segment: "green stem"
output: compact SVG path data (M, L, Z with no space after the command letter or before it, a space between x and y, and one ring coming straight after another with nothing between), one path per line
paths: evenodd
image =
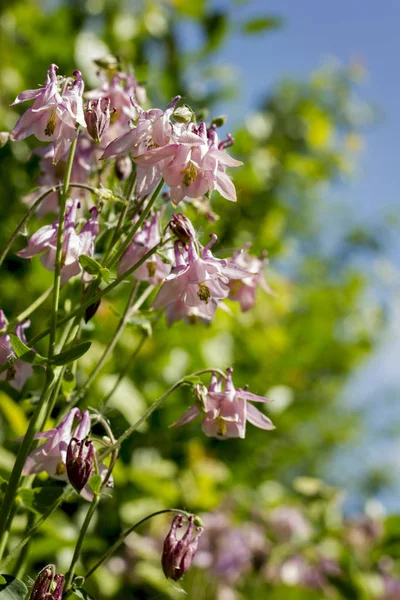
M14 567L13 576L17 578L21 578L24 576L28 561L28 557L30 548L30 543L27 543L22 549L17 561ZM25 531L26 534L33 525L35 521L35 513L29 512L27 520L27 525Z
M139 230L146 218L150 212L161 191L164 184L164 180L162 178L153 193L146 205L138 220L132 227L125 240L122 244L120 248L112 259L108 267L112 266L118 262L125 252L132 240L135 233Z
M126 203L121 211L117 225L111 238L110 243L108 247L104 256L103 263L106 266L109 257L113 249L114 243L118 240L118 236L123 225L126 217L135 188L136 184L136 169L132 173L129 183L128 189L126 195Z
M51 319L48 357L50 361L54 355L57 324L59 304L61 281L63 238L65 223L66 203L67 199L72 168L78 137L71 143L62 193L60 195L59 220L57 236L57 243L55 260L54 281L53 297Z
M32 527L27 531L25 535L17 545L7 556L2 563L2 570L4 570L29 541L43 523L62 503L65 500L75 491L69 486L63 493Z
M40 296L28 307L15 318L10 321L7 326L0 330L0 336L1 336L10 331L13 331L16 325L20 323L36 310L50 295L54 287L50 287Z
M69 569L65 577L65 588L67 589L70 587L72 579L74 575L76 564L79 558L80 553L85 536L91 520L94 513L96 509L100 499L100 495L95 495L87 512L85 519L81 528Z
M131 313L131 308L137 292L138 286L138 282L135 282L130 293L125 309L112 338L95 367L88 377L86 381L79 390L76 398L75 403L81 399L95 379L110 355L113 351L124 330Z
M176 509L170 508L172 509L164 509L153 513L147 516L132 526L120 536L118 540L111 546L95 564L84 576L85 581L116 551L123 543L127 537L141 525L152 518L159 515L171 513L176 514L180 514L186 516L186 518L193 516L192 513L188 513L187 511ZM66 590L64 598L67 598L73 591L71 588Z

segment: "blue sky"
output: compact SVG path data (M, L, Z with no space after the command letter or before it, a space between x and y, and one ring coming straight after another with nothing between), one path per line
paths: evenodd
M338 0L331 2L316 0L256 0L246 3L215 0L215 6L229 7L237 23L262 14L281 16L285 20L282 29L264 35L244 37L234 33L219 54L217 61L219 65L233 65L242 83L239 96L224 110L234 122L241 121L243 114L254 108L268 89L285 76L305 78L325 61L335 57L345 64L354 59L363 63L369 72L361 90L362 97L379 107L379 121L365 133L366 146L354 179L329 193L327 210L334 210L335 203L348 205L357 219L374 224L381 223L387 214L395 214L400 206L398 184L400 125L400 86L398 60L399 50L400 1L378 2L374 0ZM392 304L390 325L374 355L355 373L343 394L343 402L364 413L364 433L355 443L339 450L332 464L331 479L347 488L349 493L348 507L359 509L364 500L359 493L359 483L368 470L377 468L390 470L396 482L379 497L389 511L400 510L400 410L400 372L398 364L400 353L400 278L398 269L400 262L400 237L392 233L386 255L370 265L370 274L379 292Z

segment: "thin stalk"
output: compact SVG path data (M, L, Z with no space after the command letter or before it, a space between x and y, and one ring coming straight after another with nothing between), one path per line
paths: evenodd
M47 518L61 505L63 501L67 499L74 491L71 486L69 486L63 493L49 508L31 528L26 533L24 537L20 541L17 545L7 556L2 563L2 569L4 570L16 556L25 546Z
M104 351L96 366L90 374L85 382L80 389L77 395L76 402L78 402L83 396L99 373L110 355L113 351L124 330L131 313L131 308L135 298L139 286L139 282L135 282L130 293L125 309L116 329L108 345Z
M164 180L162 178L154 191L140 216L138 220L132 227L125 240L122 244L120 248L112 259L108 267L112 266L118 262L125 252L132 240L135 233L139 230L146 218L150 212L161 191L164 184Z
M127 537L141 525L152 518L159 515L164 514L170 513L183 515L187 518L193 516L192 513L187 513L189 512L183 510L171 508L172 509L166 509L155 512L147 516L132 526L120 536L118 540L111 546L95 564L84 576L85 581L121 546ZM73 592L72 588L66 590L64 597L65 599Z
M63 183L48 189L39 196L29 209L23 218L20 222L11 236L3 252L0 256L0 266L1 266L9 251L13 243L20 232L36 211L44 199L49 195L63 189L64 185ZM99 193L98 189L91 186L85 184L71 183L68 187L80 188L88 190L95 194Z
M136 183L136 169L132 172L126 196L126 203L121 211L117 225L112 236L104 257L103 262L106 266L109 256L113 249L113 244L118 240L118 236L123 225L127 214L129 209L130 203L135 189Z
M57 241L55 261L53 297L51 319L48 357L51 361L55 352L55 343L57 324L59 304L61 281L63 238L65 223L66 204L69 187L69 185L78 137L72 142L69 153L64 183L60 196L59 217L59 222L57 236Z
M79 535L69 569L65 577L65 587L67 590L70 586L74 574L77 561L78 561L83 542L88 528L93 515L96 509L100 499L100 495L95 495L90 505L88 510L84 521L79 533Z
M54 287L50 287L40 296L28 307L16 317L9 322L7 326L0 330L0 337L10 331L13 331L16 325L20 323L35 311L50 295Z
M19 556L14 568L12 575L17 578L21 579L24 575L28 562L28 558L30 547L30 543L27 543L22 549ZM33 525L35 521L35 514L30 512L28 515L27 524L25 531L26 534Z

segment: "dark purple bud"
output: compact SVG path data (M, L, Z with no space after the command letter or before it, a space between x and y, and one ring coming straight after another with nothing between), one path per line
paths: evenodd
M125 155L126 156L121 156L117 158L115 165L115 171L117 178L121 181L125 181L131 175L132 169L132 162L129 156Z
M181 213L172 215L171 221L169 222L169 226L173 234L183 243L187 245L190 241L195 241L196 237L196 233L190 220L186 216Z
M177 528L182 527L182 515L176 515L173 520L170 531L165 539L161 563L165 576L177 581L189 570L198 547L198 541L204 530L201 526L196 528L197 533L192 539L194 528L194 517L190 515L188 525L186 532L180 540L177 539Z
M92 304L87 307L85 311L84 316L85 323L88 323L90 319L92 319L95 315L101 303L101 299L99 299L99 300Z
M38 575L32 589L30 600L61 600L64 586L64 575L60 574L55 574L55 565L48 565Z
M88 439L80 440L72 437L67 449L66 466L68 478L72 486L80 493L81 491L87 483L93 471L94 461L94 447L92 442Z
M100 142L102 137L110 125L110 100L107 98L101 98L94 100L90 100L87 105L85 111L85 119L89 135L97 142Z

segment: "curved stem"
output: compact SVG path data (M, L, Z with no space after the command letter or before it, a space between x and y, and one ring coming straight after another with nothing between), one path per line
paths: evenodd
M141 525L152 518L159 515L171 513L176 514L180 514L186 516L186 519L194 515L184 510L170 508L157 511L147 516L139 521L122 534L119 538L106 552L84 576L85 581L117 550L123 543L127 537ZM67 598L73 591L71 588L66 590L64 598Z

